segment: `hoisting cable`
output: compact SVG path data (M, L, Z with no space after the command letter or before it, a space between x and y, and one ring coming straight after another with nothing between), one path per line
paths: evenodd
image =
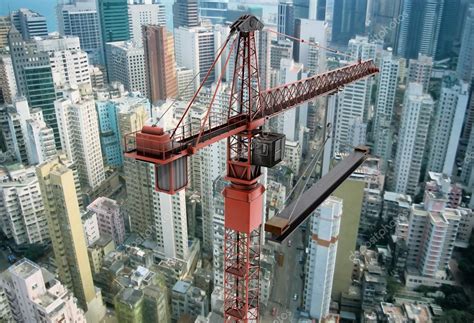
M331 133L331 124L327 124L327 129L330 130L325 133L326 137L321 146L317 152L303 172L303 176L299 178L291 191L286 199L284 204L286 204L289 199L291 195L297 187L300 182L302 177L306 174L307 170L311 167L311 172L307 175L313 174L320 159L321 158L324 147L331 136L327 133ZM304 190L303 188L299 193L293 208L288 219L290 221L292 217L299 200L303 194ZM304 181L304 188L305 188L310 178L308 175Z
M351 55L338 50L323 46L313 41L310 41L302 39L282 33L279 32L268 28L267 28L263 30L285 37L294 40L307 45L317 47L332 53L338 55L344 56L354 60L356 60L356 58Z

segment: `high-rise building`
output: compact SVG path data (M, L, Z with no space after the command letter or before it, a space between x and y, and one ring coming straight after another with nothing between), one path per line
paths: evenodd
M365 23L367 7L367 0L326 0L325 15L325 20L328 25L328 41L342 44L346 44L349 40L355 36L364 34L365 30ZM323 4L318 4L319 8Z
M99 197L87 207L88 210L96 214L100 233L102 235L107 235L111 236L114 241L116 245L120 245L124 242L125 236L125 230L124 221L121 212L119 204L114 200L104 197Z
M58 27L60 35L67 36L75 36L80 38L80 48L87 53L91 64L104 64L102 39L96 2L93 0L91 1L73 1L67 4L58 4L57 9Z
M1 213L0 221L2 229L2 233L8 238L13 239L17 245L39 243L46 243L49 239L49 234L47 226L47 221L38 181L35 171L33 167L25 167L17 163L0 167L0 215Z
M144 48L147 92L151 103L155 105L161 100L165 100L168 98L175 98L178 93L178 87L176 65L174 55L174 42L172 33L166 31L165 26L149 25L142 26L144 37Z
M15 11L11 12L10 16L11 22L15 27L21 34L24 40L31 39L38 36L41 37L46 37L48 34L46 17L43 16L38 13L33 11L29 9L22 8Z
M306 127L307 123L308 106L306 102L295 109L288 111L281 115L276 117L274 121L275 127L275 131L286 135L287 140L292 141L299 141L299 132L302 127ZM291 59L282 58L281 60L279 84L291 83L303 79L306 75L303 71L303 64L296 63ZM299 146L303 146L301 142Z
M217 24L224 25L228 21L227 16L228 18L228 10L229 0L199 0L198 3L199 12L199 16L202 21L207 20L213 24Z
M8 45L8 39L7 35L11 25L10 18L9 16L0 16L0 48L3 48Z
M26 97L30 107L39 108L42 110L45 123L54 130L56 147L60 149L60 139L58 126L54 109L54 102L56 99L56 92L48 53L38 51L36 43L31 41L24 41L21 35L16 28L12 27L8 35L10 51L19 95Z
M411 209L409 223L408 241L407 242L408 249L407 266L415 268L420 276L432 278L446 279L446 271L452 254L461 217L460 210L447 208L448 194L444 189L434 192L427 190L425 191L423 204L414 204Z
M179 67L176 69L176 73L178 92L178 96L180 100L187 101L191 99L193 95L195 90L194 88L194 84L193 80L194 76L193 70L183 67Z
M207 72L210 68L215 58L215 38L216 34L214 31L212 26L199 26L201 27L186 28L182 27L175 29L174 33L176 62L178 66L186 67L192 70L194 74L200 73L199 75L195 80L195 87L196 89L204 78ZM215 80L217 72L213 68L205 84L206 86L210 86Z
M81 184L93 189L99 186L105 179L104 167L101 149L97 113L95 106L95 102L92 96L82 96L78 90L67 90L63 92L63 98L56 101L55 106L61 137L61 145L68 158L77 165Z
M258 33L257 45L258 53L258 62L260 83L261 89L267 89L270 85L270 56L271 36L268 31L262 31Z
M92 275L87 252L87 248L82 225L73 171L66 166L62 161L58 159L37 166L37 174L48 220L48 225L55 258L55 263L58 270L60 281L73 292L80 306L86 313L86 317L93 322L100 321L105 314L105 309L100 291L95 289L92 279Z
M423 92L428 92L433 65L433 61L432 57L420 54L417 59L409 59L408 76L407 83L416 82L422 84L423 88Z
M434 102L429 94L424 94L421 83L409 83L404 99L398 141L395 163L394 184L394 191L400 193L408 194L413 196L416 192L420 177L422 164L428 137L428 132L431 118L434 107Z
M278 71L280 68L281 61L283 58L287 59L291 59L293 51L293 42L289 40L272 40L270 46L270 68ZM271 86L268 83L267 87Z
M115 102L111 101L107 91L96 91L96 98L95 103L98 117L101 148L105 164L108 166L117 168L123 166L123 156L122 143L119 128L119 122L118 118L119 110L118 106Z
M285 39L285 35L294 36L295 19L293 3L289 1L284 0L280 0L278 4L278 25L277 23L278 30L277 30L280 35L278 35L278 39L282 40Z
M128 10L128 0L97 0L97 9L100 23L101 35L103 43L103 47L105 48L105 43L121 41L127 41L131 38Z
M462 182L466 184L470 188L474 187L474 135L474 131L471 131L470 138L469 138L465 156L463 161L461 174L461 178Z
M404 17L400 14L400 7L403 0L381 0L377 1L368 1L366 23L366 32L375 39L384 43L384 47L394 47L395 42L397 26Z
M145 39L144 36L148 38L148 34L143 34L142 29L142 25L154 25L165 26L166 22L165 5L155 0L128 0L128 9L130 29L130 39L140 44L144 43Z
M3 133L8 143L6 144L7 148L16 158L16 160L25 164L34 165L41 163L54 157L57 153L54 141L54 135L52 129L46 126L43 117L43 112L39 109L30 109L27 101L23 98L17 97L12 106L5 106L0 113L4 117L8 124Z
M351 151L353 148L351 147L350 126L352 120L359 119L365 124L369 118L369 108L372 85L372 79L363 79L355 82L346 86L337 97L337 106L335 127L334 148L334 153ZM375 59L377 45L369 42L367 37L357 36L349 41L349 51L352 57L359 58L363 60L371 59Z
M57 37L56 35L44 38L35 38L38 51L44 52L48 53L54 82L56 88L63 88L67 86L91 87L88 56L86 52L81 50L79 38L74 36Z
M198 4L198 0L176 0L173 5L173 25L174 29L181 27L185 27L190 28L198 26L199 22Z
M442 81L441 92L439 100L435 110L435 115L430 137L430 149L427 170L434 172L441 172L449 176L451 176L456 167L455 160L461 137L461 132L468 102L469 96L469 84L457 79L456 75L446 75Z
M205 292L201 289L184 280L179 280L173 287L171 293L171 306L172 310L171 317L173 321L179 321L183 318L188 317L192 320L195 320L198 315L208 316L209 308L209 299Z
M459 22L461 18L462 13L461 0L444 0L443 10L439 35L437 46L436 55L436 59L440 60L448 58L453 55L453 47L455 42L458 35L458 30L460 26Z
M308 246L309 251L306 268L306 272L304 286L304 307L311 317L322 321L329 313L331 298L332 288L338 243L339 231L343 206L343 201L335 197L328 197L318 208L312 216L309 225L309 230L311 234Z
M406 58L415 58L420 54L426 55L432 57L436 55L444 5L445 0L404 0L401 9L401 15L403 18L397 28L396 47L396 55Z
M393 132L391 126L392 122L396 91L398 86L398 80L400 64L398 59L393 56L391 50L387 50L383 54L380 65L380 73L378 82L373 129L374 153L382 159L382 169L386 170L387 163L392 157L392 140Z
M126 90L132 92L138 91L145 96L147 95L144 48L138 43L130 41L122 41L118 42L106 43L106 57L109 82L118 82L124 85Z
M10 55L0 55L0 104L7 103L11 104L16 96L18 91L15 76L12 60Z
M79 308L74 294L55 278L54 274L41 267L28 259L24 258L10 267L0 278L0 289L4 288L8 294L9 306L11 310L13 321L18 322L57 322L62 321L83 323L87 322L83 310Z
M97 214L93 212L89 211L86 211L81 214L81 220L83 228L86 245L88 247L94 244L94 243L100 239L100 234L99 227L97 219Z
M461 41L461 47L460 49L457 67L457 73L460 78L466 82L470 82L474 77L474 4L468 8L467 15L464 24Z
M326 29L324 22L315 20L305 19L295 19L295 37L306 41L310 41L324 47L326 46ZM322 63L324 51L318 51L317 46L311 46L308 44L295 41L293 54L295 60L302 64L309 69L313 69L314 70L318 68L318 63ZM316 57L312 57L311 54L316 48L317 55ZM318 62L311 62L311 59L316 59Z

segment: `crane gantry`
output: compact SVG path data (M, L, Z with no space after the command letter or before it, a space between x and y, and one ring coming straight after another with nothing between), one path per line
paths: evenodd
M284 158L285 136L281 134L265 133L262 128L266 120L319 96L334 93L350 83L378 73L378 69L372 61L362 61L288 84L265 90L260 90L257 51L254 33L263 29L263 24L253 15L244 15L230 26L230 34L216 56L215 60L186 109L176 127L171 131L165 131L157 126L146 126L140 131L134 134L133 145L129 145L130 140L126 139L125 154L129 157L155 165L156 187L157 191L173 194L187 186L187 159L197 151L221 140L227 139L227 174L225 178L230 184L223 191L225 209L224 258L224 310L225 322L259 322L259 286L260 238L262 227L263 197L265 189L258 181L263 167L272 167ZM221 57L228 44L230 48L222 70L234 56L234 70L227 113L219 122L211 124L210 112L223 75L220 76L205 117L198 131L184 121L200 90ZM281 217L279 223L267 226L267 230L275 235L289 235L290 222ZM360 163L363 157L359 157L355 160Z

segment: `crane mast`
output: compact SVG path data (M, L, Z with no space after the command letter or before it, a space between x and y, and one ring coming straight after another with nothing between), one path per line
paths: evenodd
M172 194L186 187L187 183L187 157L220 140L227 140L227 167L225 179L230 183L223 191L225 211L224 260L224 322L259 322L260 239L263 220L263 195L266 189L258 181L261 174L261 167L272 167L284 158L285 140L284 135L263 133L262 127L267 119L319 96L336 92L349 83L375 74L379 71L372 61L365 61L313 76L293 83L262 91L260 87L255 32L263 30L263 24L253 15L243 15L231 27L231 33L225 44L233 43L226 64L235 48L235 64L226 119L216 125L204 119L198 133L193 132L182 122L184 115L173 132L165 132L162 128L155 126L146 126L140 131L125 138L125 153L128 157L155 164L156 190ZM197 92L185 110L185 115L197 96ZM220 50L211 69L216 63L224 50ZM206 117L213 105L211 100ZM235 41L229 41L235 35Z

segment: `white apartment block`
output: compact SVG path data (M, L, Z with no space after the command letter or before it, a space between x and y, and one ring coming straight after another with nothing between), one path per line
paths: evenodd
M79 37L71 36L57 37L59 36L51 36L47 38L39 38L35 39L39 51L46 52L48 53L55 87L59 88L63 88L67 86L85 86L90 88L91 84L89 69L89 63L88 54L81 49L80 41Z
M18 163L0 167L0 221L3 234L9 238L13 238L16 244L46 243L49 239L49 234L46 215L38 181L34 167L25 167Z
M304 286L304 307L311 317L320 320L324 320L329 313L337 250L339 231L343 207L343 200L331 196L320 205L311 218L310 227L311 236L308 245L309 252L305 270L306 272Z
M460 139L469 98L469 84L458 80L454 75L449 75L443 78L440 97L438 101L430 140L431 140L427 171L441 172L449 176L451 176L455 167L455 159Z
M19 97L14 100L13 107L7 107L5 117L7 118L9 138L6 141L10 141L11 147L10 148L18 160L31 165L35 165L51 159L55 157L57 153L54 141L54 134L52 128L49 128L44 121L43 114L41 109L33 109L31 110L26 99Z
M393 57L391 49L383 52L380 67L379 79L378 81L376 102L373 128L374 154L382 158L383 168L384 170L386 168L387 162L391 158L392 136L392 131L391 127L396 90L397 90L400 65L399 60Z
M337 96L337 106L335 124L334 149L334 153L344 152L348 152L352 151L350 133L350 127L352 119L360 119L365 123L370 117L369 112L369 108L372 84L372 78L367 78L347 85ZM350 40L348 46L349 52L352 57L359 58L363 60L371 59L375 59L377 49L377 45L369 42L367 37L358 36Z
M177 66L184 67L193 70L193 75L200 74L195 80L194 89L197 89L199 85L203 80L207 72L211 66L215 58L215 51L218 46L216 43L216 33L212 26L203 25L198 27L189 28L181 27L174 30L174 35L176 62ZM210 86L220 74L213 69L205 84L205 85Z
M286 140L285 145L285 154L284 161L286 165L290 168L294 175L294 176L298 176L301 164L302 154L301 147L298 141L292 141Z
M55 278L53 274L29 260L24 258L12 266L0 276L0 287L5 289L13 317L16 322L69 322L86 323L86 318L82 309L78 307L77 302L73 294Z
M13 100L17 95L18 90L14 72L12 60L10 55L0 55L0 88L2 91L3 98L6 103L12 103Z
M276 123L276 132L281 133L286 135L286 139L290 141L299 141L299 130L307 125L308 104L304 103L296 108L286 112L276 117L274 122ZM282 58L280 62L279 78L279 84L293 83L294 82L300 80L307 75L303 72L303 64L295 63L292 59Z
M81 183L86 185L91 188L95 188L103 182L105 178L104 166L101 149L99 133L98 118L93 97L89 96L81 96L78 90L68 90L63 92L63 98L55 101L55 108L60 134L62 148L68 159L75 163L78 169L79 176Z
M409 228L407 245L408 249L407 266L416 268L421 276L432 278L442 279L446 278L446 272L454 247L459 226L461 219L461 214L459 210L445 207L448 201L448 196L441 192L435 192L425 191L424 204L414 204L412 207L409 222Z
M140 92L143 96L147 97L147 92L145 68L145 59L143 46L137 42L129 41L125 42L122 41L118 42L106 43L107 70L109 74L109 82L119 82L124 85L126 90L132 92Z
M419 54L418 59L409 59L408 76L407 83L415 82L423 84L423 92L428 92L429 86L433 65L433 58L425 55Z
M434 102L430 95L423 93L423 86L419 83L410 83L405 94L402 112L395 164L394 183L394 191L400 193L414 195L417 188L421 170L421 165L423 158L427 141L432 112L434 107Z
M87 211L81 214L81 220L83 228L84 234L85 239L87 247L91 246L93 244L98 240L100 239L100 235L99 226L96 213L89 211Z
M142 25L152 24L153 25L166 25L165 4L158 3L153 0L128 0L128 5L129 27L130 35L131 39L141 45L143 44Z
M192 83L194 76L193 70L183 67L178 67L176 70L177 79L178 87L178 95L179 99L185 101L189 101L192 97L195 91L194 84Z

